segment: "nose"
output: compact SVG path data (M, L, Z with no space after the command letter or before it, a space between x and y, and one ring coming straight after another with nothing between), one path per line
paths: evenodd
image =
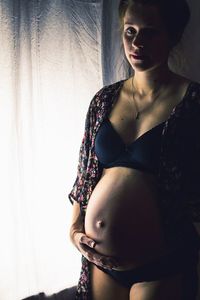
M134 37L132 41L132 46L136 47L137 48L143 48L144 46L144 40L142 36L142 34L138 33L134 36Z

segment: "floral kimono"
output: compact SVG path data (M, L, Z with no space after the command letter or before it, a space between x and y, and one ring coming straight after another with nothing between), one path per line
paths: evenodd
M176 245L185 245L184 242L191 243L199 242L198 236L194 228L193 222L200 222L200 84L195 82L191 82L188 87L186 93L181 102L174 107L169 117L165 122L162 132L159 168L157 176L160 199L159 206L167 242ZM87 205L93 190L100 178L102 173L102 169L94 150L94 145L96 134L103 121L109 114L118 97L120 91L123 85L124 79L111 85L103 87L93 98L90 104L85 123L85 131L80 150L79 156L78 173L72 190L68 196L72 204L74 200L80 203L83 220L84 221ZM76 299L86 300L90 298L90 263L86 258L82 256L82 266L81 273L77 289Z

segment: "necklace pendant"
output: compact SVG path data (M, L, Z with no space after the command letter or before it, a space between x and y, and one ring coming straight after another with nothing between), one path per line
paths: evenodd
M138 120L140 116L140 112L137 112L136 119L137 120Z

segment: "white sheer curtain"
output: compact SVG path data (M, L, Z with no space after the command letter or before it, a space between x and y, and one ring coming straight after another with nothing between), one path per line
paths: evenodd
M55 1L37 0L1 0L0 5L0 136L0 292L0 300L16 300L41 292L51 294L77 283L80 270L80 256L75 248L71 246L68 235L71 211L71 205L67 197L75 179L79 147L83 132L85 115L90 101L95 92L107 82L103 79L102 64L103 55L102 40L102 23L103 1L83 1L59 0ZM123 70L120 75L121 62L119 67L118 77L123 78ZM113 7L117 8L117 1L112 1ZM111 81L117 80L109 76ZM107 66L105 72L110 72Z
M48 295L77 283L80 270L80 256L75 248L71 245L68 237L71 209L67 196L75 179L79 147L83 132L85 115L90 101L95 92L102 86L126 77L128 70L121 54L120 41L117 25L117 0L78 1L66 0L0 0L0 185L0 300L18 300L43 291ZM197 80L200 75L197 65L191 63L178 68L180 72L191 74ZM193 49L199 62L199 46ZM192 49L186 47L185 53Z

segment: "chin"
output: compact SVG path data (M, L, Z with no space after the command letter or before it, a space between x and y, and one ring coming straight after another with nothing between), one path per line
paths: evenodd
M141 72L148 71L152 69L154 69L154 67L152 66L146 65L132 64L131 65L135 72L136 71Z
M165 63L159 63L155 64L154 62L154 64L149 62L137 62L129 61L130 64L134 71L141 72L154 70L158 68L164 64Z

